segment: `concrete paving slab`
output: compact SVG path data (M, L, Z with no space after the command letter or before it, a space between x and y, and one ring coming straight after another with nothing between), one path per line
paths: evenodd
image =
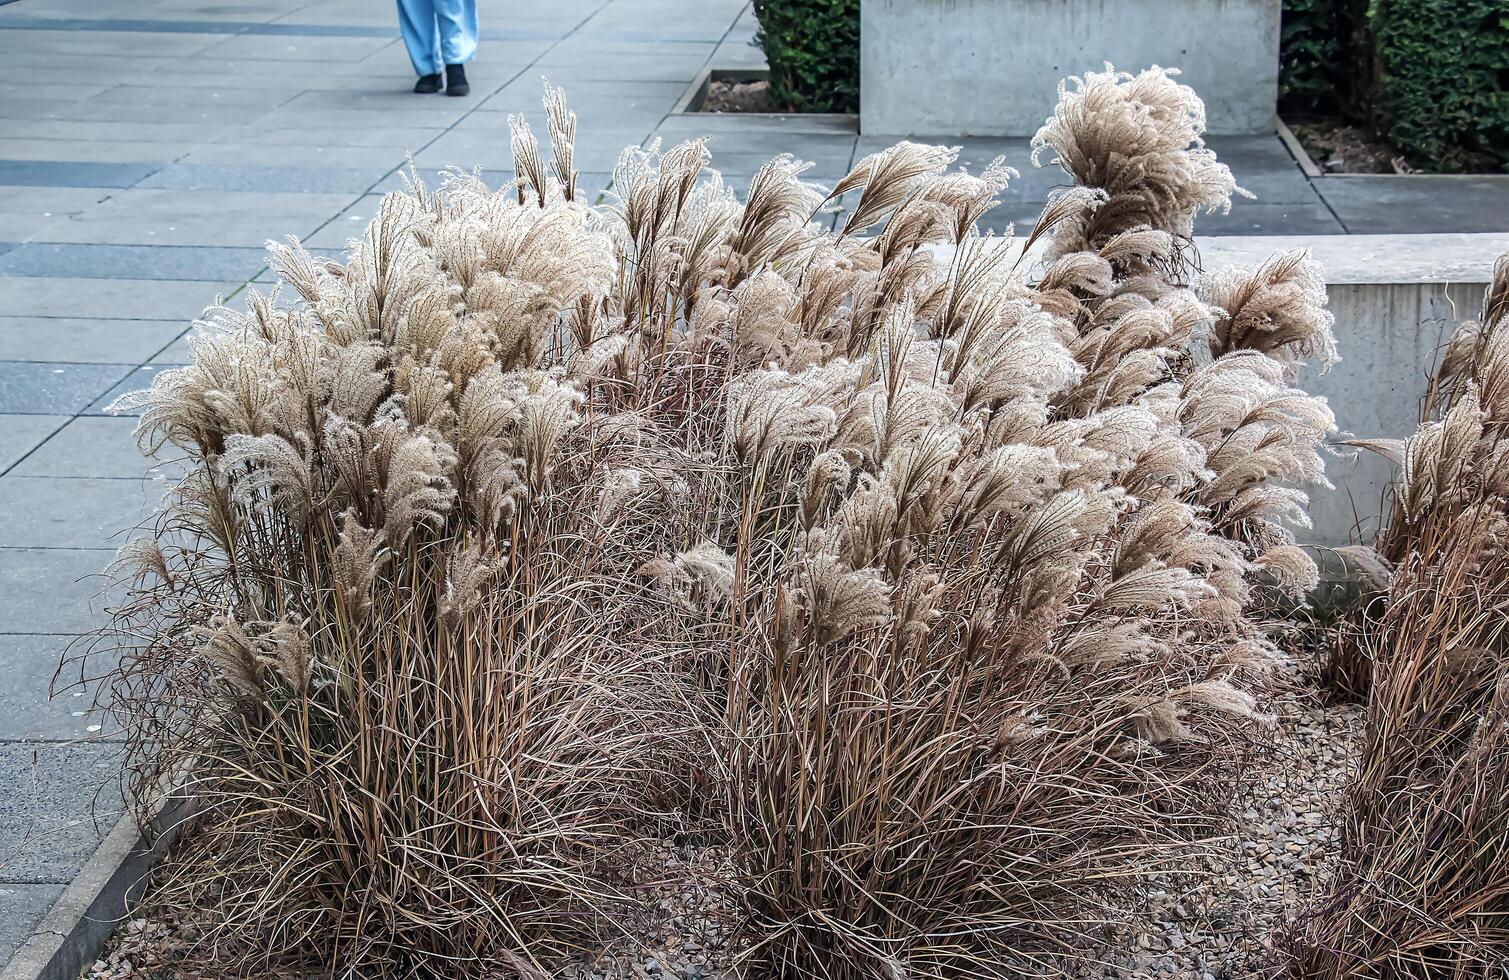
M87 477L141 480L182 469L176 461L182 453L171 445L164 447L157 459L151 461L140 453L134 431L138 420L133 417L79 417L70 419L54 431L23 460L10 470L10 475L33 477ZM5 422L0 420L0 431L4 430ZM12 416L0 418L37 418Z
M55 184L49 186L24 184L17 186L0 184L0 211L9 214L34 214L57 217L80 213L109 198L114 191L107 188L99 188L88 185L69 186L62 182L69 176L61 171ZM7 237L12 241L25 239L16 236L12 227L8 226Z
M77 414L132 371L131 365L72 363L0 361L0 413L50 415Z
M46 97L36 95L34 91L23 94L10 94L0 101L0 120L31 119L72 118L70 111L78 108L82 102L82 98L69 98L54 94Z
M578 103L599 102L611 105L616 101L638 104L658 103L670 110L685 90L688 84L682 81L600 80L584 79L573 82L566 90L568 105L575 109ZM542 80L536 73L510 81L481 103L479 109L486 111L523 111L538 113L541 107Z
M858 135L857 118L848 116L817 114L748 114L705 112L686 112L668 115L654 128L665 139L683 140L707 136L713 138L744 137L754 140L763 140L768 145L807 135L835 137L854 137ZM876 141L876 147L892 145L894 140Z
M27 415L7 414L0 416L0 474L8 471L45 442L48 438L71 420L66 415Z
M49 241L103 244L257 246L269 239L315 227L350 202L351 194L311 193L248 193L229 191L186 191L137 188L120 192L48 230Z
M119 57L139 54L149 58L172 57L188 57L224 39L216 34L169 32L151 34L114 31L60 31L40 29L26 30L23 23L7 24L7 31L0 35L0 55L8 53L23 53L30 56L47 55L55 57L78 56L102 56Z
M555 84L566 88L568 93L574 85L583 81L602 81L607 82L644 80L688 84L706 64L706 59L681 59L671 62L660 59L617 59L611 62L592 61L586 62L564 59L556 63L531 66L531 70L538 68Z
M94 710L95 695L101 688L98 677L115 659L116 651L107 644L98 645L98 654L88 652L93 638L51 634L0 634L0 662L6 666L0 673L0 741L40 740L57 741L118 737L119 729L103 712ZM81 657L88 653L88 658L77 665L61 667L64 656Z
M191 328L150 358L149 363L153 366L180 366L192 362L191 342L197 331ZM252 281L255 285L270 281L270 270L264 269L257 279ZM316 254L324 254L324 250L311 249Z
M35 140L143 141L171 143L186 142L201 142L238 125L232 121L174 122L125 122L102 120L51 120L18 120L7 126L7 137Z
M0 278L0 310L11 316L68 316L90 318L192 319L214 304L217 296L230 296L241 286L240 280L215 283L193 281L125 279L88 279L57 277L32 277L28 278Z
M573 98L568 94L568 107L578 117L578 135L585 136L608 130L638 130L641 134L657 127L675 103L659 95L626 97L622 99L599 98L590 100ZM531 97L517 97L509 102L489 102L486 107L478 109L456 128L464 131L476 126L491 131L501 126L506 129L509 116L522 116L536 134L544 139L548 131L544 112L538 94Z
M52 51L13 48L5 53L5 62L8 68L22 70L29 75L31 71L44 70L72 72L71 78L108 76L122 78L139 76L163 69L179 60L171 57L117 56L106 53L82 54L62 54ZM12 20L1 11L0 16L5 18L7 28Z
M1351 234L1501 233L1509 229L1509 176L1430 176L1358 175L1321 177L1313 181L1318 192Z
M1198 215L1195 220L1196 236L1217 235L1344 234L1346 230L1327 206L1321 202L1284 204L1238 199L1233 204L1230 212L1225 214L1219 212Z
M392 168L394 159L402 160L402 152L379 147L313 146L291 151L287 145L262 143L214 142L197 146L174 161L174 165L196 165L246 167L287 167L296 160L298 168L362 171L377 179Z
M83 162L71 159L49 160L22 160L0 159L0 185L36 187L40 186L53 187L64 186L86 188L128 188L159 169L155 164Z
M1272 204L1281 205L1294 204L1311 205L1323 203L1310 182L1299 169L1297 165L1292 164L1285 169L1257 171L1253 170L1239 171L1233 167L1238 186L1252 194L1253 199L1241 198L1260 204Z
M96 98L111 88L111 83L96 80L92 81L78 78L56 69L38 69L19 76L0 79L0 98L22 98L32 96L40 90L45 90L53 98L75 100Z
M95 95L88 97L90 102L100 105L134 106L149 105L168 107L220 109L232 106L256 108L266 111L271 100L264 92L213 84L185 86L175 81L172 85L131 83L114 85ZM284 80L292 88L301 83L296 79Z
M115 550L59 549L20 549L0 548L0 633L54 633L77 634L90 632L104 623L103 604L98 597L104 588L103 571L114 558ZM0 785L9 788L10 784L0 780Z
M259 126L233 127L209 139L210 143L221 142L239 144L257 142L267 146L286 146L293 155L303 154L306 149L318 146L343 147L366 147L387 150L401 160L405 152L417 152L445 132L443 124L436 120L433 126L387 127L372 128L339 126L333 121L315 130L303 127L267 128Z
M119 768L119 745L109 742L44 742L0 741L0 783L10 790L6 806L0 810L0 861L5 862L0 881L15 883L68 883L78 867L89 857L122 812L121 797L113 779Z
M88 362L99 357L110 363L135 364L151 359L176 339L186 329L189 317L187 313L182 320L91 319L59 317L20 317L0 316L0 360L35 361Z
M342 37L323 34L307 35L252 36L247 35L228 38L214 38L213 43L194 50L199 58L221 60L335 60L344 61L356 56L366 56L398 41L395 36L377 37Z
M19 161L31 161L35 160L110 163L117 164L138 162L162 164L182 156L199 145L199 141L89 140L75 139L24 139L0 133L0 159Z
M266 105L204 105L200 104L186 105L167 100L159 100L133 105L87 101L54 114L50 118L65 120L153 123L171 118L176 124L199 125L219 129L229 124L250 124L270 112Z
M371 193L382 194L405 191L407 187L406 179L410 174L409 166L405 165L390 173L370 189ZM491 187L496 188L511 184L515 175L511 169L505 170L483 170L477 175ZM417 175L426 188L435 189L442 185L451 172L446 170L429 168L418 168Z
M303 245L310 248L345 249L349 240L359 236L373 217L382 198L382 194L368 194L356 200L311 234L302 238Z
M141 536L137 528L153 516L165 492L166 473L159 473L156 479L68 478L0 475L0 513L7 514L8 520L0 524L0 547L21 548L91 548L119 550L130 538Z
M504 169L511 167L512 159L507 124L492 129L448 132L414 154L414 161L420 168L435 169L455 166L463 168ZM594 172L611 171L624 147L639 144L647 138L647 130L599 130L590 137L578 140L574 159L579 169ZM487 116L501 122L501 114L492 113ZM536 134L543 135L542 127Z
M131 245L79 243L29 242L0 256L0 276L162 280L221 282L249 278L264 264L265 250L258 247Z
M22 240L29 239L45 231L63 219L59 217L47 214L38 214L0 210L0 224L7 228L7 233Z
M273 67L266 62L246 61L217 64L208 60L196 59L174 63L152 73L128 77L132 82L143 83L159 82L179 86L216 86L253 95L259 94L270 105L274 107L289 98L306 91L339 90L357 86L373 87L380 86L396 87L402 83L393 65L329 64L294 62L279 62ZM280 70L275 74L266 73L269 66Z
M400 104L387 107L357 108L343 107L339 108L321 107L318 103L288 104L266 114L258 121L270 129L300 129L315 133L325 126L342 129L421 128L444 128L457 124L476 103L472 98L421 98L410 92ZM473 83L480 89L482 82Z
M656 37L650 30L631 33L592 29L600 23L600 13L586 26L589 30L578 30L552 46L538 57L534 65L552 74L556 67L567 66L577 69L591 69L591 62L601 62L600 68L609 68L616 62L621 68L637 68L657 61L664 66L681 70L684 78L691 79L705 64L722 37L670 39ZM666 80L663 74L653 71L630 70L619 75L626 80Z
M18 949L63 891L63 884L44 883L40 884L0 884L0 957L7 958Z
M360 194L367 190L386 171L315 167L214 165L174 163L157 171L140 183L139 187L199 191L224 191L266 193L335 193Z
M174 20L190 16L201 21L242 21L251 16L270 19L305 5L299 0L242 0L234 5L205 6L201 0L157 0L151 5L134 5L118 9L115 13L127 13L141 21ZM50 0L47 7L36 11L38 18L45 16L76 20L83 29L104 20L116 18L103 14L96 0Z

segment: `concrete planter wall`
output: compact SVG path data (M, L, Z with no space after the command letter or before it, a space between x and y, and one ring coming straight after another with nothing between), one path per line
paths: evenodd
M1340 361L1323 375L1310 365L1301 371L1296 384L1306 391L1326 397L1343 434L1363 438L1405 438L1417 430L1419 405L1440 350L1459 321L1478 317L1496 258L1509 252L1509 234L1465 234L1196 237L1202 269L1210 272L1235 267L1252 268L1279 252L1307 248L1322 267L1327 284L1328 307L1334 315ZM1398 476L1394 464L1372 453L1347 451L1326 459L1327 477L1335 488L1310 487L1313 529L1298 532L1301 543L1324 549L1370 538L1378 527L1382 494ZM1043 243L1038 244L1023 266L1037 274ZM999 247L1019 249L1022 243L1002 238ZM948 249L939 249L940 261L947 261Z
M1310 367L1300 373L1298 386L1327 397L1341 430L1359 438L1405 438L1417 429L1419 405L1441 347L1459 321L1481 316L1483 292L1491 278L1494 259L1509 251L1509 234L1423 234L1197 238L1203 266L1208 270L1257 264L1277 251L1307 247L1324 270L1341 361L1323 376ZM1346 545L1359 527L1364 542L1378 529L1381 493L1398 477L1395 465L1373 453L1361 452L1327 460L1327 474L1336 489L1311 488L1313 529L1300 537L1304 543L1325 546Z
M1102 68L1106 60L1128 72L1155 64L1176 68L1207 104L1209 132L1220 134L1272 132L1275 118L1281 0L861 0L861 128L864 133L893 135L1031 136L1053 111L1059 79Z

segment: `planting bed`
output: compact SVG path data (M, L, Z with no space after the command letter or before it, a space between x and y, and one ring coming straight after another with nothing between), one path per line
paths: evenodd
M210 313L190 364L119 404L140 407L146 449L172 442L195 459L161 520L113 566L128 591L106 633L123 648L109 706L125 728L131 789L145 803L165 773L187 772L199 813L167 857L143 909L95 975L412 977L431 980L741 976L757 980L952 980L960 976L1255 977L1271 973L1353 980L1352 949L1382 945L1365 923L1414 908L1392 892L1424 856L1446 882L1480 853L1469 828L1494 818L1491 770L1452 769L1434 792L1469 811L1446 845L1398 831L1377 877L1357 844L1382 825L1359 801L1413 763L1381 727L1493 696L1492 661L1417 693L1407 644L1348 610L1308 653L1298 613L1321 573L1295 536L1337 424L1326 400L1293 386L1304 368L1338 360L1321 267L1303 250L1201 275L1188 248L1197 213L1229 207L1236 179L1199 138L1205 111L1192 91L1158 69L1077 79L1033 143L1077 183L1051 199L1022 248L1048 243L1040 268L1022 272L977 224L1015 174L998 159L976 175L950 171L958 150L904 142L866 157L830 191L804 183L790 155L762 167L742 203L707 167L704 142L625 153L613 177L622 206L596 209L578 200L574 121L559 90L546 91L553 168L524 121L512 122L517 184L497 191L474 177L389 195L342 265L272 244L268 264L298 297L262 296ZM1508 259L1484 302L1484 330L1454 340L1450 413L1405 445L1372 447L1406 459L1405 513L1496 515L1500 453L1478 404L1508 416L1509 355L1493 361L1509 309ZM1496 934L1446 886L1425 938L1379 951L1385 961L1492 962ZM1345 659L1401 710L1368 705L1366 746L1353 708L1327 709L1311 681ZM1371 559L1393 604L1416 600L1403 532ZM1488 708L1459 721L1474 766L1499 744ZM838 229L812 217L845 194L856 198ZM1477 904L1493 915L1491 864Z
M709 82L706 94L694 111L717 113L764 113L778 111L769 100L769 82L764 80L743 81L731 79L714 79Z
M1165 870L1145 876L1136 886L1142 903L1086 940L1076 976L1141 980L1162 977L1208 980L1262 976L1272 961L1270 943L1294 913L1325 885L1336 857L1337 810L1354 765L1362 712L1357 703L1330 704L1308 671L1325 651L1296 645L1293 664L1285 669L1290 685L1271 707L1275 722L1263 735L1268 763L1251 769L1236 806L1237 826L1200 847L1168 856ZM576 980L641 980L656 977L696 980L731 975L740 910L728 850L699 832L647 844L642 851L647 887L636 896L643 905L622 923L624 935L595 954L562 965L561 975ZM139 917L121 925L98 961L86 973L86 980L184 980L228 976L231 965L194 948L194 923L154 917L149 895ZM290 976L248 973L249 980L296 980Z

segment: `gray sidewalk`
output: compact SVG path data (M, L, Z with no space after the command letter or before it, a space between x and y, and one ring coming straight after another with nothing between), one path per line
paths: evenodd
M340 248L412 153L419 168L509 166L507 113L527 109L539 120L540 75L566 85L582 122L582 168L601 186L622 144L644 141L731 31L746 0L557 0L510 3L485 29L470 98L416 97L390 4L358 0L250 0L220 15L188 0L145 4L126 0L23 0L0 7L0 404L0 785L0 963L9 957L88 857L120 808L112 781L119 745L82 713L91 698L71 691L48 701L52 673L69 640L99 623L96 575L160 497L168 474L148 471L130 439L134 420L104 413L116 394L146 385L157 370L184 360L183 332L199 310L260 273L264 241L295 233L316 246Z
M0 788L0 962L7 958L86 859L119 806L110 779L119 746L85 714L86 692L46 696L59 655L73 638L99 624L95 576L159 499L169 473L148 470L131 443L132 419L108 416L105 406L187 355L182 336L200 309L263 273L261 244L293 233L315 248L338 250L371 216L381 193L397 186L408 155L427 175L447 166L481 167L495 183L509 179L507 114L526 111L541 132L540 76L565 87L579 119L578 163L586 186L601 190L620 148L658 136L667 142L711 134L715 166L741 189L762 161L783 150L814 162L813 179L834 181L859 157L893 141L834 118L675 116L671 108L703 68L759 66L747 0L516 0L483 9L483 37L470 97L416 96L389 0L246 0L234 6L206 6L198 0L0 0L0 452ZM1306 178L1275 137L1211 140L1257 198L1200 223L1205 234L1297 234L1503 230L1509 227L1509 192L1504 181L1451 178L1410 184L1385 178ZM963 163L977 168L1000 152L1023 173L990 223L1030 222L1059 178L1030 167L1026 140L945 139L963 146Z

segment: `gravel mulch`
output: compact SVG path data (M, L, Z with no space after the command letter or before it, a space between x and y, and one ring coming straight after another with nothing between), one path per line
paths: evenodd
M1338 811L1350 778L1362 721L1361 705L1324 705L1313 688L1297 681L1291 692L1276 704L1275 757L1247 783L1237 805L1237 825L1232 837L1206 850L1193 869L1151 874L1138 885L1144 906L1115 928L1101 976L1140 980L1174 977L1183 980L1221 980L1262 976L1273 953L1268 943L1276 928L1314 896L1332 873L1336 857Z
M781 111L769 100L769 86L767 81L744 82L728 80L714 80L709 83L707 94L696 111L714 113L764 113Z
M1406 174L1415 172L1403 155L1362 129L1336 120L1318 120L1292 123L1291 129L1315 164L1327 173L1354 174Z
M565 972L573 980L642 980L659 977L698 980L724 975L738 950L734 941L742 917L729 850L723 846L698 846L667 841L647 849L634 877L643 883L633 896L642 905L638 917L624 923L625 935L592 960L571 964Z

